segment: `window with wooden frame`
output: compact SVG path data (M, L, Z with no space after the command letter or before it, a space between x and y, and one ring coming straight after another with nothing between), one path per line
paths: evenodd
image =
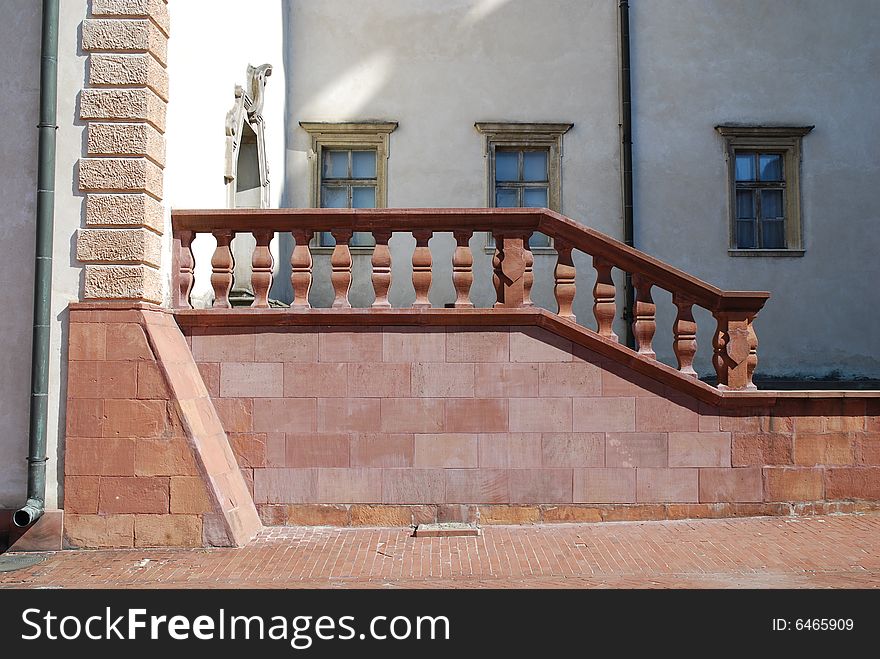
M561 213L562 183L562 137L573 125L568 123L526 123L476 122L475 127L483 135L487 177L487 207L522 207L547 208ZM552 242L548 236L535 232L530 239L530 246L533 251L552 250ZM494 241L489 234L487 248L494 249Z
M317 208L385 208L387 199L387 160L389 153L389 136L399 124L392 122L332 123L314 122L300 122L300 126L309 133L312 139L310 156L311 164L311 206ZM349 244L353 248L371 249L375 243L370 232L355 232ZM313 246L317 248L331 248L335 246L335 241L329 232L323 232L316 235Z
M724 138L728 163L730 231L730 256L799 256L804 254L799 187L802 137L811 131L813 127L717 126L716 130Z

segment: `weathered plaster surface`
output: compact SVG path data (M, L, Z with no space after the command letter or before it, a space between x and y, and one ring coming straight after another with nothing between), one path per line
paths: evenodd
M0 279L5 283L0 292L0 304L7 312L0 315L0 424L3 439L0 443L0 508L24 504L28 423L30 355L32 313L34 224L36 204L37 135L36 127L39 104L39 44L41 13L39 4L26 0L14 0L0 25L0 40L3 55L0 59L0 142L4 145L0 165L0 205L3 209L0 224Z
M880 377L876 344L880 331L877 311L880 301L877 225L880 217L874 194L880 173L880 139L873 110L880 98L880 47L875 36L880 28L880 10L873 0L855 0L844 4L810 0L802 2L734 3L718 0L690 3L656 0L632 3L636 243L641 249L726 289L767 289L774 294L755 323L760 341L758 373L796 374ZM724 123L816 125L803 141L802 208L806 254L801 258L738 258L728 256L727 172L722 140L712 127ZM700 344L710 344L711 320L701 317ZM668 325L673 317L668 304L657 322ZM702 373L712 371L704 355L697 365ZM657 347L661 357L670 354L667 345Z

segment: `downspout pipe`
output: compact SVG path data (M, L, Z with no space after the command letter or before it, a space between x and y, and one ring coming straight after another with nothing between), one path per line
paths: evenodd
M623 211L623 238L626 245L634 247L632 136L632 99L630 54L629 0L619 0L618 6L619 48L619 92L621 155L621 187ZM635 340L633 330L634 293L631 272L625 275L623 318L625 322L626 346L635 349Z
M37 521L45 511L47 447L48 393L49 373L53 234L54 216L57 98L57 71L59 0L42 0L42 15L39 129L37 185L35 270L32 348L27 497L27 503L13 514L13 523L18 527L27 527Z

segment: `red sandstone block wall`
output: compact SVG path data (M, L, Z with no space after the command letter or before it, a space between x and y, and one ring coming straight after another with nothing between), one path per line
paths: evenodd
M880 427L876 399L780 400L771 407L721 411L629 371L580 346L535 327L463 328L386 327L357 329L297 327L195 328L190 332L191 350L249 482L264 523L363 523L481 516L484 522L779 513L803 502L880 499Z
M161 310L109 309L105 311L71 310L70 322L68 378L64 455L65 543L75 547L183 546L224 545L245 542L260 524L240 477L241 495L227 472L238 473L234 454L224 447L226 438L212 409L203 408L211 403L185 342L173 320ZM249 523L247 506L251 506L253 523Z
M68 543L75 546L199 546L203 544L202 514L212 511L207 494L168 391L147 340L137 312L131 311L128 318L117 311L106 320L126 320L130 322L105 322L105 318L93 315L87 319L100 322L70 322L67 421L64 462L65 474L64 486L65 530Z
M64 497L66 542L71 546L104 547L223 544L247 541L262 520L267 524L401 525L438 520L479 520L483 523L585 521L832 512L876 507L880 498L880 404L871 396L768 398L765 406L720 411L536 327L460 328L197 327L182 334L169 313L156 309L80 307L71 312Z

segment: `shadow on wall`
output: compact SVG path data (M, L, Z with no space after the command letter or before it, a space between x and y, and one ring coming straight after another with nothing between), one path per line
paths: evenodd
M14 2L0 21L0 114L4 118L0 124L0 181L0 206L3 210L0 225L0 278L0 304L4 310L0 318L0 438L0 508L17 508L23 503L26 490L26 459L28 448L29 394L34 266L37 151L39 104L39 83L41 11L39 2Z
M293 99L294 79L317 75L311 64L293 56L299 34L295 28L297 8L283 4L284 24L292 27L283 31L284 72L287 77L285 100L285 116L289 118L285 133L285 147L288 154L302 148L298 142L299 120L326 119L322 114L326 107L345 108L329 119L364 119L361 113L377 99L394 91L396 55L388 40L377 40L375 50L356 62L339 62L335 69L332 57L322 63L325 80L310 99ZM476 42L485 41L485 23L503 11L515 16L519 0L480 0L444 7L443 11L456 31L469 35ZM429 298L435 307L443 307L455 301L451 263L455 245L452 233L437 233L430 242L433 259L433 278ZM413 303L416 294L411 282L412 269L411 262L415 241L409 233L393 235L389 245L392 251L393 283L389 294L392 305L404 307ZM470 296L477 307L491 307L495 301L495 292L492 286L492 251L486 234L480 233L471 238L470 244L474 258L474 283ZM283 304L292 301L289 258L293 248L293 238L284 233L276 237L272 251L277 254L276 275L271 296ZM371 282L370 252L354 250L353 259L353 279L350 299L354 307L370 307L375 297ZM553 270L556 264L555 253L536 254L533 299L538 306L554 311L557 307L553 294ZM314 276L309 302L316 307L329 307L334 297L330 280L329 253L315 253L314 258ZM282 206L297 206L291 182L309 177L304 159L286 160L281 201ZM591 290L595 278L589 263L581 253L576 257L582 264L578 277L579 288L583 291ZM586 326L595 327L591 312L592 299L582 295L575 304ZM331 6L326 14L339 10Z

